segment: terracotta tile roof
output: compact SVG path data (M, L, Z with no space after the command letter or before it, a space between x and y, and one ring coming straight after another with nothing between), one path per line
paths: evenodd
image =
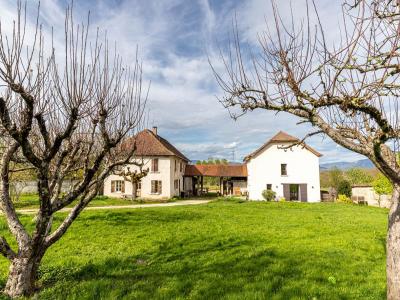
M301 140L286 133L282 131L279 131L279 132L258 149L245 157L244 160L246 162L258 154L271 144L288 142L297 143L301 141ZM301 145L308 150L317 156L320 157L323 155L317 151L309 146L303 142L302 141Z
M221 177L247 177L247 166L244 164L233 165L213 164L207 165L187 165L185 171L185 176L200 176Z
M135 136L130 138L125 141L125 144L133 145L134 141L136 141L136 145L137 149L136 150L135 155L140 156L176 156L188 162L189 159L165 139L160 136L155 134L151 130L147 129L140 132Z

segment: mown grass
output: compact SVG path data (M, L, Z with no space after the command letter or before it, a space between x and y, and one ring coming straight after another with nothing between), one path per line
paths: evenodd
M127 205L147 203L158 203L173 202L179 199L163 199L159 200L149 199L145 199L137 198L137 200L133 201L131 199L115 198L104 196L97 196L87 205L91 207L100 206L114 206ZM22 194L17 201L13 202L16 209L33 209L39 207L39 202L37 194ZM67 206L72 207L77 203L74 202Z
M339 204L267 203L220 201L205 205L139 209L128 211L87 211L80 216L60 242L49 249L40 271L42 289L37 296L38 299L385 299L385 246L386 209ZM7 270L6 259L0 259L0 285L4 286ZM32 216L23 216L23 222L32 226ZM3 220L0 224L0 231L9 237ZM56 221L60 221L60 214Z

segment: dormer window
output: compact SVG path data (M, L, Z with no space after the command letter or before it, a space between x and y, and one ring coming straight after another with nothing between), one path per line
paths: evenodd
M281 176L287 176L287 164L281 164Z

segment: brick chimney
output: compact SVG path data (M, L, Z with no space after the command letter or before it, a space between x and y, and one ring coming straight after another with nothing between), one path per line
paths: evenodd
M157 134L157 126L153 126L152 131L156 136Z

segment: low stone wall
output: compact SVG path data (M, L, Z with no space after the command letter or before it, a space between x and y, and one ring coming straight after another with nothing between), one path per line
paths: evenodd
M28 193L37 193L38 189L37 188L37 181L20 181L16 182L11 182L11 185L15 186L16 190L21 193L23 194ZM67 180L63 182L61 190L63 192L68 192L76 181L77 180Z
M363 197L365 201L367 201L368 205L375 206L379 206L379 195L375 193L375 192L371 186L354 186L356 187L352 187L352 196L360 198L361 197ZM391 203L391 195L381 195L380 198L380 206L383 207L389 208Z

